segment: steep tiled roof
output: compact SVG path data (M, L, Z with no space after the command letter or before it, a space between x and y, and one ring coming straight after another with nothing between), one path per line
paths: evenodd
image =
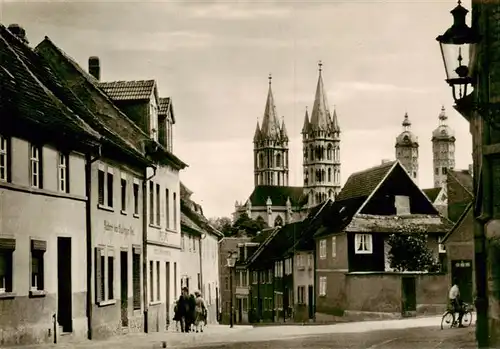
M426 195L433 204L441 190L441 188L427 188L429 189L424 189L422 190Z
M455 177L457 181L458 182L472 195L474 195L473 184L473 179L468 170L449 170L449 174Z
M416 233L446 233L453 227L453 223L447 219L438 215L422 215L414 214L403 216L389 216L361 214L357 214L353 219L346 229L346 231L353 232L388 233L395 233L403 231L405 227Z
M338 195L337 200L343 200L358 197L366 197L370 195L384 178L397 161L387 162L387 163L358 172L354 173L350 175L341 191Z
M167 115L170 104L170 97L162 97L164 98L159 98L159 103L158 114L161 115Z
M139 80L135 81L123 81L103 82L99 82L98 85L112 100L117 101L145 100L149 99L152 95L155 85L155 80Z
M303 194L303 187L279 186L256 186L253 191L249 198L252 206L265 206L268 197L270 197L272 201L272 206L286 206L286 202L289 196L292 206L292 208L298 206L304 205L307 201L307 196Z
M195 231L200 234L202 234L204 230L200 227L189 217L181 210L181 226L183 226L191 229Z
M319 238L323 236L341 232L352 220L354 215L366 200L367 196L362 197L357 197L336 201L323 212L323 216L321 223L323 227L318 226L314 231L314 238Z
M68 79L75 79L82 78L89 83L83 87L78 84L74 84L70 86L71 90L79 97L75 103L80 109L87 110L85 121L89 123L93 128L97 130L106 138L106 142L116 148L142 161L145 161L144 152L144 141L150 138L145 133L123 113L119 110L102 90L97 87L95 78L85 72L73 59L57 46L47 37L37 46L35 50L44 60L45 67L49 67L53 70L60 76L64 76Z
M4 26L0 24L0 107L4 125L2 128L10 126L20 128L26 127L37 128L39 133L51 139L55 139L54 136L65 137L66 141L94 142L101 138L99 134L95 131L72 110L72 101L77 98L67 89L63 85L52 72L44 67L43 62L35 52L7 30Z

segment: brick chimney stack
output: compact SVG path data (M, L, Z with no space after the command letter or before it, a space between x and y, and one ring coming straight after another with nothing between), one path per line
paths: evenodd
M100 64L99 57L94 56L90 56L88 62L88 70L91 75L99 81L100 79Z
M26 36L26 32L25 29L18 24L11 24L8 26L8 30L14 35L20 39L23 43L28 44L29 44L29 42Z

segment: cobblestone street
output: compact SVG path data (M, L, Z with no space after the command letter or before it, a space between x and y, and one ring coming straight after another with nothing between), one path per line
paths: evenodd
M27 349L36 348L42 349L55 348L63 349L72 348L82 349L101 348L128 348L141 349L162 348L164 341L167 348L221 348L225 349L248 348L288 348L292 349L305 347L318 349L323 348L433 348L448 349L455 348L470 349L475 348L474 335L474 328L439 330L440 317L425 317L412 319L356 322L331 325L296 326L291 325L262 327L236 326L231 330L228 326L216 325L209 326L204 333L194 333L186 334L174 332L170 333L132 334L101 341L89 341L77 343L62 343L39 346L23 347Z

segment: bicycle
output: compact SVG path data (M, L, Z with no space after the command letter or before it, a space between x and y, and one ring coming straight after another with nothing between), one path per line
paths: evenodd
M449 328L458 327L459 323L458 322L458 316L456 317L457 311L456 313L454 308L449 309L443 314L441 324L441 329L444 329L444 327L449 326ZM464 313L462 319L462 325L465 327L469 327L472 322L472 313L470 309L470 305L464 302L462 306Z

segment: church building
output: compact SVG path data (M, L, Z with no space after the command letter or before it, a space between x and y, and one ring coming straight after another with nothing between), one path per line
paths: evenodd
M328 199L333 199L340 190L340 129L336 112L330 113L322 77L322 65L320 61L319 66L319 74L313 107L310 119L307 110L302 131L303 145L303 167L304 171L303 186L289 186L289 140L284 120L280 122L276 108L272 88L272 79L269 75L269 86L264 114L261 125L257 124L253 140L254 146L254 189L247 200L243 203L236 202L232 219L237 219L241 214L245 213L251 218L264 221L270 227L283 225L303 218L309 208L315 206Z
M411 121L409 120L408 113L405 113L404 119L402 123L403 129L402 133L399 134L396 139L395 149L396 151L396 159L400 161L400 162L409 174L412 179L418 184L418 170L419 166L418 162L419 152L419 145L417 136L411 131Z

